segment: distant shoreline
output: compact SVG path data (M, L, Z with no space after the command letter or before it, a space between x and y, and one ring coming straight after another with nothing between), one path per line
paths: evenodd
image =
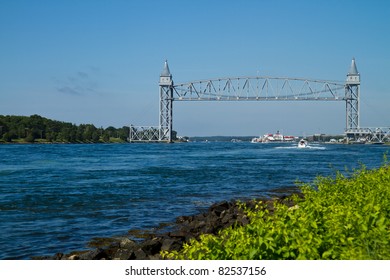
M42 141L37 138L37 141L31 142L23 141L19 140L10 142L0 141L0 145L81 145L104 144L141 144L162 143L157 141L155 142L141 142L143 141L135 142L130 142L118 139L112 141L106 142L98 141L100 142L56 142ZM218 139L218 140L214 137L195 137L188 142L182 141L173 141L173 143L192 143L211 142L209 143L216 142L237 142L250 143L250 140L241 140L241 138L247 138L246 136L244 137L237 137L230 140L226 139L224 140ZM354 142L347 143L337 142L339 143L319 142L313 142L318 143L326 145L382 145L390 145L390 142L376 143L352 143ZM266 145L270 143L256 143L253 145ZM275 144L280 143L284 144L288 142L275 142ZM242 141L235 141L239 139ZM289 142L291 143L295 143L297 142ZM231 137L225 137L230 138Z
M33 145L41 145L60 144L104 144L125 144L130 142L124 141L120 141L100 142L59 142L39 141L30 142L24 141L18 141L8 142L0 141L0 145L24 145L28 144Z

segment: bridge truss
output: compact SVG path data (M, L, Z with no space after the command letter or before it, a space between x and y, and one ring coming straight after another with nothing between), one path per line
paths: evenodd
M350 129L346 131L346 133L347 137L351 139L359 142L368 143L379 143L390 142L390 127L371 127L366 128L362 128Z
M179 84L173 86L173 100L176 101L278 101L321 101L341 101L345 100L345 85L339 82L293 78L265 77L257 76L259 77L246 77L222 78L206 80L202 80Z
M161 137L160 135L160 131L161 131L159 126L136 126L130 125L129 136L129 142L159 142Z

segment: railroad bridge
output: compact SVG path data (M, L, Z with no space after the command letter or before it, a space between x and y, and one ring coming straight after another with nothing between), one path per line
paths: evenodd
M173 142L173 102L194 101L259 101L340 101L345 102L346 109L345 128L345 133L348 139L355 141L362 139L369 142L381 142L390 141L390 128L386 127L376 128L360 127L360 74L357 69L354 57L345 82L340 82L324 80L280 77L254 76L234 77L192 81L185 83L174 84L167 60L159 79L159 97L160 101L159 112L159 126L130 126L129 142L146 141Z

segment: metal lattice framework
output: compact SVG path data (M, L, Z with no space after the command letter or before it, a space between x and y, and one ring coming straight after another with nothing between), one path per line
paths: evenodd
M155 142L159 141L160 137L160 130L159 126L136 126L130 125L129 138L129 142Z
M160 84L160 114L159 123L160 129L159 134L159 138L161 141L166 140L169 142L173 141L172 140L172 134L173 110L172 85L162 86Z
M321 80L315 80L295 78L263 77L247 77L221 78L206 80L202 80L179 84L173 86L174 95L172 100L177 101L274 101L278 100L295 101L304 101L302 100L313 101L317 100L326 101L341 101L345 100L345 84L341 82L337 82Z
M355 129L360 127L359 108L360 104L359 99L359 94L360 88L358 85L354 85L346 84L345 96L346 104L346 131L351 131Z
M363 142L382 143L386 142L390 142L390 127L373 127L371 128L358 128L350 129L346 131L347 137L349 137L354 140L358 140Z

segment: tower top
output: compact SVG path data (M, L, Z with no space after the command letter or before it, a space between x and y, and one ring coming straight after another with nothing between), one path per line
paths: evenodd
M347 75L347 77L346 84L351 85L359 85L360 83L360 75L357 69L355 61L355 58L353 58L351 64L350 69Z
M356 58L352 58L352 60L349 72L348 71L348 75L359 75L359 73L356 66L355 59Z
M163 77L170 77L172 76L169 69L168 62L166 59L164 66L163 71L162 71L160 76Z
M173 85L172 74L170 72L167 60L166 59L163 70L160 75L160 80L159 85L164 87L168 86L172 86Z

